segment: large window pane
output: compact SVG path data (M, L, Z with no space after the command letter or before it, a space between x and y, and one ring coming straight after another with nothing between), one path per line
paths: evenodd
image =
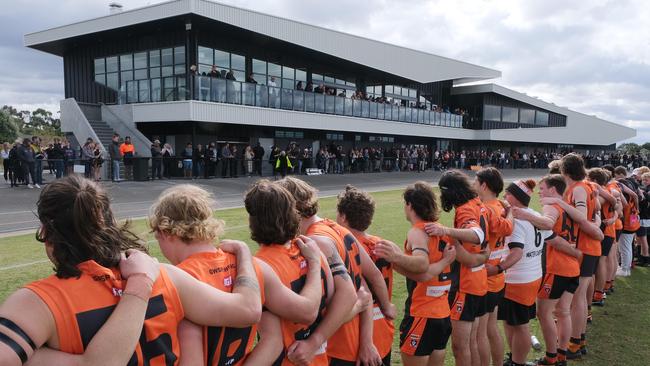
M105 69L105 59L103 58L99 58L94 60L94 68L95 74L101 74L106 72Z
M517 108L507 107L503 107L502 110L502 122L518 123L518 110Z
M484 105L484 118L482 119L489 121L501 121L501 108L500 106L488 105Z
M133 80L133 71L122 71L121 74L121 78L122 82Z
M200 64L213 65L213 53L212 49L205 47L203 47L199 46L198 51L198 61Z
M160 50L152 50L154 51L149 51L149 66L152 67L156 67L160 66Z
M134 68L136 69L140 69L147 68L147 53L145 52L134 53Z
M119 87L118 74L118 73L114 72L116 73L110 73L106 74L106 86L117 91Z
M174 74L176 75L180 75L185 74L185 64L178 64L174 66Z
M292 81L295 77L294 69L289 67L283 66L282 67L282 77L286 79L292 79Z
M105 74L96 74L95 77L95 82L99 83L100 84L105 85L106 83L105 78Z
M529 109L520 109L520 123L525 124L534 124L535 118L535 110Z
M165 66L173 65L173 50L172 48L168 48L166 49L162 49L161 51L161 55L162 65Z
M185 48L183 47L175 47L174 50L174 62L176 65L185 63Z
M245 57L240 55L235 54L231 54L231 68L235 70L245 70Z
M147 69L140 69L134 71L134 79L136 80L140 80L147 79L148 77L147 73Z
M173 66L166 66L162 67L162 76L164 77L173 75Z
M230 54L226 52L219 50L215 50L214 53L214 64L221 67L229 69L230 67Z
M153 78L157 78L161 76L161 72L160 67L149 68L150 77Z
M281 75L281 69L280 65L268 62L268 75L280 77Z
M389 85L385 86L385 92L391 94L393 94L394 90L394 87L392 85Z
M323 80L323 76L319 74L312 74L312 80L315 81L321 81Z
M295 72L296 76L295 77L296 80L302 81L306 81L307 79L307 75L306 71L298 69L296 69Z
M139 86L139 102L148 102L150 101L149 90L149 80L141 80L138 82Z
M151 101L154 102L159 102L161 99L161 79L157 78L153 79L151 79Z
M116 56L112 57L107 57L106 60L106 71L109 72L117 72L118 70L118 57Z
M535 124L537 125L548 126L549 122L549 115L547 112L537 111L536 112Z
M417 96L417 91L412 89L410 89L409 92L409 97L416 98Z
M289 89L293 89L294 87L293 83L293 79L282 79L282 88Z
M120 58L120 69L121 71L126 70L131 70L133 69L133 65L132 54L127 54L129 55L121 55Z
M253 73L258 74L266 74L266 62L261 60L253 59L252 61Z

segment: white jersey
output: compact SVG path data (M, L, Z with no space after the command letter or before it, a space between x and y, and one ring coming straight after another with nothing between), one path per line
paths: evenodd
M523 254L519 261L505 271L505 282L516 284L529 283L537 280L542 277L542 268L541 259L544 248L543 244L544 240L550 234L546 231L540 230L535 227L528 221L518 219L514 219L513 231L511 235L505 238L505 242L508 248L522 248ZM523 209L540 217L539 213L529 208Z

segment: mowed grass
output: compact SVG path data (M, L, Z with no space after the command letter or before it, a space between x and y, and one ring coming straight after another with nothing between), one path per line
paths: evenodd
M586 365L645 365L650 358L650 338L645 334L650 323L650 308L647 304L650 300L650 270L643 268L635 269L633 277L616 280L616 293L608 299L606 308L594 308L594 324L590 326L588 332L589 356L580 363ZM44 252L43 245L35 240L33 234L0 239L0 302L23 284L52 274L52 267ZM409 225L404 217L401 191L387 191L372 194L378 204L374 220L369 232L402 245ZM243 240L249 243L253 253L259 247L251 241L247 223L247 216L244 209L218 210L215 215L226 222L226 231L224 238ZM396 330L399 328L406 296L404 278L396 273L393 291L393 301L398 308L398 317L395 322ZM153 237L148 231L144 220L133 222L133 229L149 242L151 254L164 261L158 246ZM321 208L319 214L323 217L335 218L336 198L325 198L320 201ZM396 332L394 344L393 365L401 365L398 343L398 336ZM532 321L531 326L532 331L543 344L543 340L537 321ZM451 225L453 217L450 213L442 213L441 220L444 225ZM445 365L453 365L453 359L449 346ZM531 352L529 359L540 357L544 352ZM532 208L539 210L539 203L535 199Z

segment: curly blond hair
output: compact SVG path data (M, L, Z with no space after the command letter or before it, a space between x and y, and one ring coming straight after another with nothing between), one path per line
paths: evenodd
M157 231L178 237L185 243L190 243L196 241L213 241L223 234L225 223L213 216L213 207L214 201L212 195L204 189L188 184L183 184L165 190L151 207L148 222L153 232Z
M296 208L303 219L304 218L308 218L317 214L319 207L317 192L317 189L313 187L306 182L297 178L291 177L287 177L275 182L290 192L296 201Z

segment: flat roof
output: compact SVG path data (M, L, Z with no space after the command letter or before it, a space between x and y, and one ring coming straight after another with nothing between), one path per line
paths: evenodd
M421 83L427 83L446 80L453 80L458 83L497 78L501 76L500 71L461 61L334 30L251 10L206 0L176 0L120 12L24 35L25 46L60 56L64 54L64 41L83 36L189 14L194 14L210 19L321 52Z

